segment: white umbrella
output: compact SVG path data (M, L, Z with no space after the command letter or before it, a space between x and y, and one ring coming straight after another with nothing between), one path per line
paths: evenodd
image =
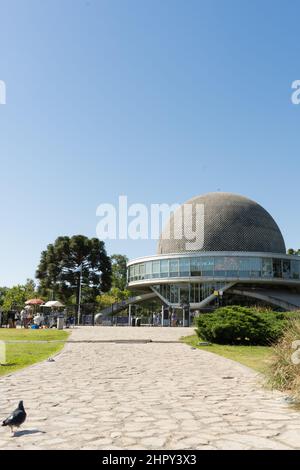
M64 307L64 306L61 302L57 301L50 301L46 302L43 306L44 307Z

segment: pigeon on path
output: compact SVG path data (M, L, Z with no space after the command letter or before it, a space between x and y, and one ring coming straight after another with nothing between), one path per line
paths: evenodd
M25 422L26 418L26 413L23 405L23 401L20 401L17 409L15 409L11 415L6 419L3 421L2 426L9 426L11 430L12 434L14 432L13 428L16 427L18 428Z

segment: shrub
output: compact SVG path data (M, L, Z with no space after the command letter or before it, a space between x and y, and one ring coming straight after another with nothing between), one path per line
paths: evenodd
M287 322L284 313L270 311L266 310L264 311L252 308L237 306L220 307L214 313L200 315L197 319L197 327L196 331L199 337L205 340L219 344L258 345L266 345L279 339Z
M300 364L293 364L291 355L296 351L292 349L292 342L300 339L300 320L291 320L285 328L282 336L277 344L273 347L274 354L268 372L268 383L274 388L290 393L291 396L298 401L300 400Z

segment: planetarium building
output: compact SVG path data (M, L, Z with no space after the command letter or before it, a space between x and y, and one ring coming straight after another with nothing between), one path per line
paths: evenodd
M269 213L257 203L243 196L219 192L198 196L188 201L172 214L161 234L158 243L156 255L133 260L128 263L128 282L129 288L140 294L141 299L156 296L164 306L173 309L181 309L184 304L188 305L191 311L207 309L217 305L240 304L267 305L284 310L296 310L300 308L300 256L286 255L286 246L279 227ZM185 207L189 208L189 217L186 217Z

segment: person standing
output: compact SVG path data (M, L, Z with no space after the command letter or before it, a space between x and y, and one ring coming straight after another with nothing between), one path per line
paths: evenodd
M25 321L26 313L26 309L22 309L20 313L21 327L21 328L24 327L25 329Z
M20 325L20 313L19 311L15 311L15 327L21 326Z
M27 314L26 325L28 329L31 324L33 317L32 311L30 310L27 311Z
M44 319L42 315L39 313L37 313L33 320L35 325L39 327L40 328L42 324Z
M11 310L9 311L8 312L8 324L9 328L15 328L15 311Z

